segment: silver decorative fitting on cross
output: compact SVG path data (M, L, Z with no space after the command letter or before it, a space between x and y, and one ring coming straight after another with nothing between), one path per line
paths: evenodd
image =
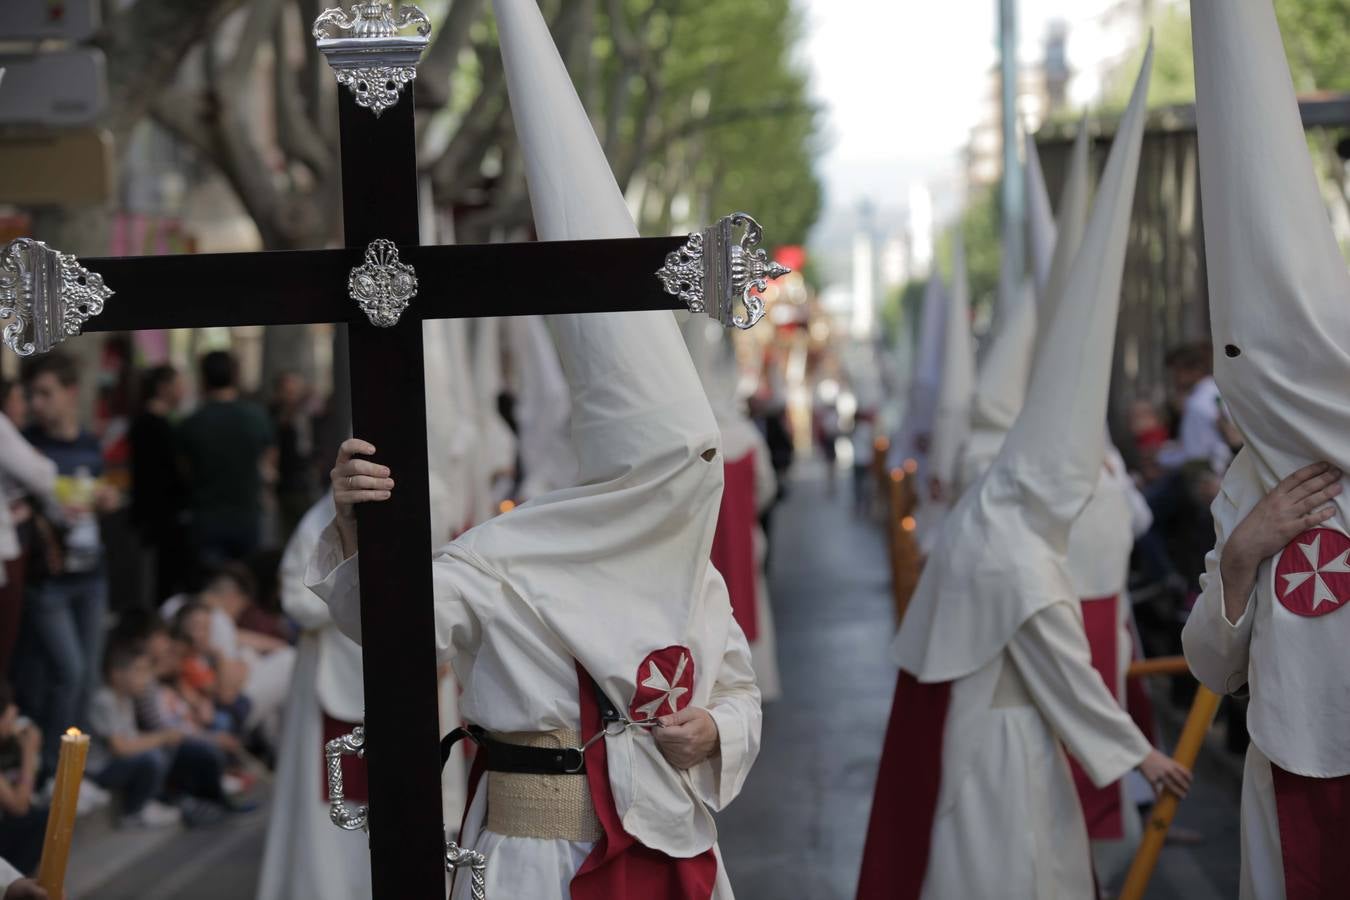
M447 871L456 872L460 869L469 868L471 877L471 900L486 900L486 856L482 853L468 848L460 847L456 842L450 841L446 848L446 863Z
M67 338L79 335L85 322L102 312L105 302L114 292L105 285L101 276L81 266L74 255L58 251L39 241L29 238L19 238L9 242L0 253L0 320L12 319L3 329L3 342L21 357L48 352Z
M360 307L376 327L393 327L418 291L418 280L412 267L399 261L398 249L392 241L380 239L373 242L366 248L364 264L351 270L348 283L349 295Z
M765 250L757 248L763 237L763 230L755 219L744 213L736 213L699 232L693 233L683 247L667 255L665 263L657 273L667 293L679 297L693 313L706 313L723 325L744 330L754 326L764 316L764 301L760 294L767 286L768 281L788 274L791 270L767 258ZM734 237L735 229L744 226L744 231L738 242ZM734 312L738 301L744 308L744 315Z
M334 70L339 84L345 85L352 91L358 105L371 110L377 117L386 109L396 104L404 87L414 79L421 54L428 45L431 25L426 15L414 5L402 5L396 13L390 0L351 3L348 11L339 8L328 8L316 18L312 30L317 46ZM417 35L400 35L400 31L415 25Z
M345 798L345 789L342 771L342 757L350 755L364 758L365 741L364 726L357 726L350 734L329 740L325 745L324 751L327 768L327 780L330 809L330 820L341 829L351 831L368 830L368 807L347 805Z

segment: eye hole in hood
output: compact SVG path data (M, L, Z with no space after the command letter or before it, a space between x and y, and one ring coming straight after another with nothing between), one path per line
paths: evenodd
M1225 347L1225 353L1228 358L1233 359L1239 357L1243 351L1235 344L1227 344Z
M717 456L717 448L710 448L701 453L700 455L703 460L707 462L712 462Z

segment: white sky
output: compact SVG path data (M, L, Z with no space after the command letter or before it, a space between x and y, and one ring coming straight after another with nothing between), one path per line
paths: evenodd
M827 204L835 214L867 197L883 207L904 206L911 183L924 182L934 190L940 217L958 198L957 174L961 151L980 116L988 86L988 70L996 61L997 0L800 0L809 22L804 51L813 73L813 94L826 110L828 152L820 164L827 186ZM1068 51L1071 68L1082 69L1109 52L1110 37L1097 24L1102 11L1120 0L1019 0L1019 55L1026 61L1039 60L1048 23L1057 17L1070 24ZM1096 89L1089 74L1073 86L1074 103L1087 103Z

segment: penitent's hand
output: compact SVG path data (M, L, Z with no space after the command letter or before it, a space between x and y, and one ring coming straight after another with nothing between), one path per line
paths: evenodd
M1188 794L1192 781L1192 773L1179 763L1154 749L1139 767L1140 771L1152 786L1156 794L1160 795L1164 789L1183 799Z
M1326 521L1334 514L1335 508L1329 502L1342 493L1342 471L1324 462L1309 465L1288 476L1260 501L1230 535L1223 549L1220 570L1224 593L1225 614L1230 622L1236 622L1243 613L1255 582L1257 570L1263 561L1275 555L1301 533Z
M19 879L8 886L3 895L3 900L49 900L49 893L35 881L30 879Z
M342 541L344 556L349 557L355 553L357 545L354 507L357 503L380 502L390 498L394 482L387 467L359 457L372 455L377 451L373 445L356 437L342 442L335 465L330 474L337 516L336 521Z
M719 733L715 720L705 708L687 707L674 714L660 717L660 727L652 729L652 733L662 754L670 764L679 769L689 769L716 754L719 748Z

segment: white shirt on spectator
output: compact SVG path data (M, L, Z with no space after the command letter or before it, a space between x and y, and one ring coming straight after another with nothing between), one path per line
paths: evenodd
M1208 462L1217 474L1223 474L1232 458L1232 451L1219 429L1220 393L1213 376L1206 376L1192 390L1186 399L1183 410L1178 441L1160 452L1158 458L1160 463L1168 468L1177 468L1189 462L1200 460Z

